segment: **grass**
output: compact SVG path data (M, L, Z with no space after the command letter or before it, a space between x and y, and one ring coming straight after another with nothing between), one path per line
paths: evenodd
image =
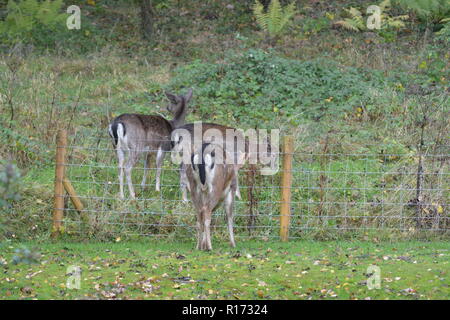
M401 242L393 243L296 241L288 243L247 241L238 243L236 249L232 249L224 242L213 241L214 250L210 252L195 251L193 242L176 242L148 240L144 242L89 243L40 243L37 247L42 255L38 264L12 264L12 259L19 244L7 241L0 244L1 251L0 260L3 264L0 280L0 299L370 299L446 299L450 296L449 277L450 250L447 242ZM81 285L79 290L67 288L67 270L69 266L81 266ZM381 289L369 290L366 283L371 275L366 273L371 264L380 267Z

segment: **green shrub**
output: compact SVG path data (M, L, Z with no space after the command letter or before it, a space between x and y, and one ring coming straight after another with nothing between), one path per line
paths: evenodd
M9 207L11 202L19 199L18 192L18 183L20 176L18 170L15 165L9 164L0 164L0 209L3 209Z
M0 231L4 231L6 220L7 220L6 213L7 215L11 206L12 202L19 200L18 190L19 188L18 182L19 183L20 174L16 167L12 164L0 163Z
M395 2L401 9L413 11L420 20L429 22L436 23L443 19L448 17L450 13L450 1L446 0L396 0Z
M441 30L440 30L436 33L437 35L437 39L447 43L450 42L450 18L446 18L441 21L444 24Z
M250 50L244 54L232 56L223 64L209 64L198 61L176 70L176 75L170 85L173 90L193 86L198 107L193 113L197 113L204 119L219 119L228 123L238 122L253 127L262 127L270 125L278 127L280 121L288 122L292 125L297 125L305 119L317 120L323 117L343 118L346 112L350 112L363 101L368 105L376 105L385 87L385 77L380 72L351 68L345 68L330 60L319 59L306 62L284 58L259 50Z
M30 42L36 44L41 44L43 43L50 44L55 37L61 33L67 33L68 30L65 25L67 15L64 13L60 13L63 1L59 0L52 1L48 0L40 2L36 0L25 0L19 1L9 0L7 7L7 15L4 21L0 21L0 37L7 43L12 44L18 42Z

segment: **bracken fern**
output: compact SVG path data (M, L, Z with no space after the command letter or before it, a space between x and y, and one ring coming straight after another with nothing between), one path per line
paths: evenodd
M261 29L268 34L270 38L275 38L283 33L290 22L296 11L296 6L294 1L283 8L278 0L272 0L268 8L267 12L264 12L264 6L257 0L256 0L253 9L254 14L257 22Z
M433 23L438 22L444 18L448 18L450 13L450 0L395 0L395 3L399 5L402 9L408 9L414 12L420 20L424 21L433 22Z
M381 29L399 29L404 27L405 25L404 21L410 17L408 15L390 16L388 12L391 6L390 0L385 0L377 4L381 12L380 18L381 20ZM343 9L348 13L349 17L342 20L336 22L335 24L349 30L356 31L364 31L368 29L365 20L361 11L355 8L351 7L350 9Z

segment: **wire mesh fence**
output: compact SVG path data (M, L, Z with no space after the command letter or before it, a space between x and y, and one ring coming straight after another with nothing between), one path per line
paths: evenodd
M315 150L302 151L302 146L296 146L293 153L292 182L291 188L289 238L293 239L316 235L336 236L362 234L366 232L392 232L412 234L419 230L448 235L450 230L450 219L448 207L449 191L449 146L440 146L439 153L420 152L398 153L348 153L330 152L320 146ZM71 203L67 194L56 195L64 198L64 217L62 221L66 233L87 237L104 238L152 236L157 237L194 237L196 216L195 210L190 202L183 202L179 184L179 167L171 162L170 155L166 155L161 173L161 192L155 191L155 163L153 159L145 185L141 185L144 168L144 155L134 168L132 177L137 199L131 199L126 191L124 200L119 198L119 186L117 158L111 139L102 133L97 137L73 137L66 146L67 156L64 162L65 176L71 183L83 205L81 210ZM239 171L239 183L242 199L236 199L234 211L236 237L278 238L280 234L281 177L282 167L275 175L261 175L256 167L247 165ZM224 209L217 209L213 216L212 229L215 236L227 236Z

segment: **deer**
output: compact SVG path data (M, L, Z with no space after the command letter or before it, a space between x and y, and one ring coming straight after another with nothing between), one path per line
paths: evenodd
M245 150L247 150L246 142L242 133L235 128L214 123L191 123L178 127L176 130L172 131L171 140L173 154L181 155L181 152L188 151L189 154L193 152L196 144L194 139L199 139L198 144L215 142L222 145L222 148L227 151L232 151L236 155L235 158L240 157L242 160L246 158ZM187 180L185 166L183 162L180 165L180 187L182 194L182 198L184 202L188 202L187 192L191 191ZM237 172L243 165L243 161L241 164L236 163L235 167L236 173L236 195L240 200L241 198L238 182ZM227 150L227 142L226 138L228 129L235 137L232 141L228 141L232 144L228 147L233 150ZM197 125L201 126L201 137L195 137L194 127ZM216 139L222 141L212 141ZM205 134L209 132L212 135ZM186 139L186 134L189 136Z
M119 170L120 198L124 200L124 173L125 173L131 200L135 198L135 193L132 181L132 170L142 154L145 154L144 163L144 171L141 186L145 190L148 168L149 168L151 155L156 154L156 182L155 187L156 191L160 192L160 175L165 153L171 150L171 132L184 124L187 111L187 106L192 97L193 89L189 89L185 95L176 95L169 92L164 92L169 101L167 110L173 114L173 120L168 120L161 116L157 115L133 114L123 114L113 119L108 128L109 134L113 141L113 145L116 150L118 161Z
M212 213L224 202L227 219L228 233L229 231L230 246L235 247L234 233L233 228L233 215L234 199L237 189L237 168L240 158L237 163L226 161L230 157L234 157L225 151L222 144L204 143L191 155L191 159L188 163L184 163L187 181L191 195L192 202L197 212L197 244L196 248L199 250L212 250L210 229Z

